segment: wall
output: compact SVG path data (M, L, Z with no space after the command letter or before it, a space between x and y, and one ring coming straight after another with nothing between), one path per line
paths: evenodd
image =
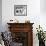
M38 27L39 23L43 28L45 32L46 28L46 20L45 22L46 18L46 13L45 15L46 11L45 13L46 9L45 11L46 7L45 1L46 2L45 0L2 0L2 19L3 31L7 31L8 29L7 22L11 19L16 19L20 21L18 22L25 22L25 20L30 20L31 23L34 23L33 28L33 44L34 46L38 46L38 40L36 36L36 27ZM27 16L14 16L14 5L27 5ZM44 11L44 12L43 13L43 11Z
M2 28L2 0L0 0L0 31L3 31L1 30Z
M36 26L37 28L40 23L40 0L2 0L2 19L3 31L7 31L8 29L7 22L11 19L16 19L20 21L18 22L25 22L25 20L30 20L31 23L34 23L33 28L33 44L34 46L38 46L38 40L36 36ZM14 16L14 5L22 5L20 4L25 5L27 5L27 16ZM37 40L36 41L36 39L37 39Z
M40 6L41 12L45 14L46 12L46 0L40 0Z
M16 0L12 1L14 0L3 0L2 3L2 20L3 26L5 26L8 20L13 19L15 19L19 20L19 22L23 22L27 19L28 19L32 22L37 23L38 22L39 24L39 20L40 10L40 0L39 1L37 0L33 1L35 0L27 0L29 1L25 0L18 0L20 1ZM14 16L14 5L16 5L16 4L20 4L24 5L22 4L27 5L27 16ZM22 2L22 3L21 4L21 2ZM18 19L18 18L19 18L20 19ZM23 19L22 20L22 18L23 18ZM25 20L25 18L26 18L26 19ZM38 21L37 22L37 20L38 20ZM6 29L6 28L5 27L5 29Z
M40 0L40 25L42 26L44 31L46 31L46 20L45 22L46 18L46 0ZM46 40L45 42L45 46L46 46Z
M46 18L46 0L40 0L40 23L44 30L45 32L46 30L46 20L45 22Z

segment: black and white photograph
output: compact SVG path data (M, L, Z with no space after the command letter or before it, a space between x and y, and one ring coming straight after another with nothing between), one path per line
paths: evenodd
M27 5L14 5L14 16L27 16Z

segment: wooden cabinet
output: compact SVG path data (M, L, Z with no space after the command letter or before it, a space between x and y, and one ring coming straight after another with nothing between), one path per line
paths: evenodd
M32 25L34 24L32 23L8 23L9 27L8 26L9 30L10 31L11 31L13 39L13 41L20 43L24 43L23 44L22 46L33 46L33 30L31 29L33 29Z

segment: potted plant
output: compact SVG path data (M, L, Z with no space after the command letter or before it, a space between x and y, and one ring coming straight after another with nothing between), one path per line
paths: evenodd
M37 29L37 33L36 36L38 36L39 44L39 46L45 46L45 37L42 27L41 28L39 24L39 28L35 28Z

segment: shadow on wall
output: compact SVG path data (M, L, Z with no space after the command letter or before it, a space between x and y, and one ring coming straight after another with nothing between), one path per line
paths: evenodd
M0 31L2 31L2 0L0 0Z
M42 14L46 14L46 0L40 0L40 10Z

